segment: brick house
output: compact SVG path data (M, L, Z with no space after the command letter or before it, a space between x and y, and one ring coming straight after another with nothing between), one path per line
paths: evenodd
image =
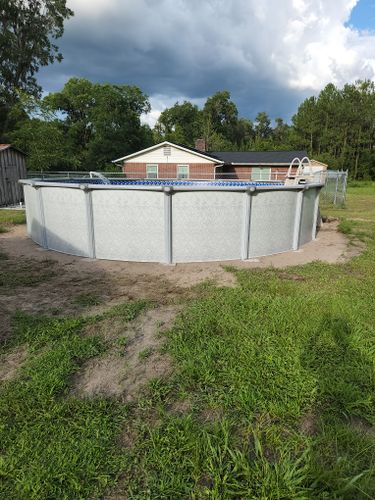
M267 181L272 180L284 180L291 162L296 158L302 159L308 156L306 151L251 151L237 152L205 151L165 141L151 147L114 160L113 163L120 164L124 173L127 178L190 179L204 180L211 179L246 179Z

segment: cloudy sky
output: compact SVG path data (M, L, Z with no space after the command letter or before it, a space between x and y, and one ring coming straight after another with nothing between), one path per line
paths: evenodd
M68 78L75 76L88 78L94 81L133 84L137 85L150 96L153 111L145 120L152 125L161 111L175 102L187 99L200 105L217 90L229 89L241 115L253 119L258 111L267 111L272 118L280 116L288 120L305 97L316 93L330 81L338 85L361 78L375 79L375 0L68 0L68 4L76 14L66 24L65 34L59 42L65 60L40 71L39 80L46 92L59 90Z

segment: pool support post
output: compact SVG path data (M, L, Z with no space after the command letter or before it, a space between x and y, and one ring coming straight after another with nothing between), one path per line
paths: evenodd
M88 248L88 257L94 259L96 258L95 246L95 242L94 225L93 218L92 195L92 190L89 185L86 184L79 187L84 191L86 211L87 228Z
M298 193L297 195L295 216L294 225L293 241L292 250L294 251L298 250L299 246L300 234L302 217L303 203L304 189L306 188L302 188Z
M251 214L252 196L255 191L255 187L250 187L252 188L246 190L244 194L244 213L243 218L244 216L243 231L242 239L241 260L249 260L249 246L251 218Z
M316 240L316 234L318 218L319 204L320 193L318 189L316 189L316 195L314 203L313 221L312 232L312 240Z
M41 245L44 249L48 249L47 235L45 219L44 208L42 192L42 190L41 186L38 186L34 184L32 184L32 185L37 192L39 210L41 229L41 236L42 238Z
M172 189L170 186L166 186L163 188L164 196L164 229L165 251L165 264L169 265L173 265L172 234Z

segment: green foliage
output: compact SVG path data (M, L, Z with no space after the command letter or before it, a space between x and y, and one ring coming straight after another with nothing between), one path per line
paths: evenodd
M27 161L28 169L32 171L46 171L50 169L59 170L67 170L74 169L75 165L74 160L71 155L71 151L62 126L58 120L48 121L36 118L23 121L21 125L10 135L13 143L28 154Z
M16 144L28 153L28 164L32 170L57 170L61 169L98 170L102 169L114 159L150 145L152 141L152 135L148 126L141 125L140 114L149 112L150 106L147 97L135 86L103 84L95 84L85 79L72 78L65 85L62 91L49 94L37 105L40 117L22 122L12 136Z
M310 156L327 163L333 168L341 168L348 169L353 178L374 178L375 172L374 134L375 86L373 82L366 80L351 84L347 84L341 89L336 88L333 84L329 84L322 90L317 98L313 97L307 99L302 103L293 119L293 139L296 146L308 149Z
M178 101L170 108L165 109L160 115L154 129L154 137L156 142L160 142L166 140L194 147L196 137L197 138L201 136L202 124L201 112L199 111L197 106L185 100L181 105Z
M19 101L19 92L25 92L30 95L39 96L41 92L41 88L37 83L35 76L41 66L46 66L56 61L62 61L62 55L53 41L62 36L64 29L64 21L74 14L66 5L66 0L35 0L31 2L27 2L20 0L1 0L0 17L0 39L1 53L0 76L0 136L8 132L12 121L9 114L12 110L12 106Z

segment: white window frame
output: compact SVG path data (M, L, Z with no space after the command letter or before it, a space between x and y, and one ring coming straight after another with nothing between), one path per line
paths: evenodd
M177 166L177 170L176 175L177 173L177 179L188 179L189 177L189 165L187 164L178 164ZM181 167L186 168L186 174L182 174L184 176L180 176L179 169ZM185 176L186 175L186 178Z
M272 168L270 167L266 167L261 166L257 167L252 167L251 176L251 180L258 181L267 181L271 180ZM254 177L254 169L256 169L256 171L259 175L256 176L258 177ZM267 175L264 175L265 171L267 171Z
M146 178L149 179L158 179L158 164L146 164ZM156 177L149 175L149 171L147 170L151 167L152 168L156 168Z

